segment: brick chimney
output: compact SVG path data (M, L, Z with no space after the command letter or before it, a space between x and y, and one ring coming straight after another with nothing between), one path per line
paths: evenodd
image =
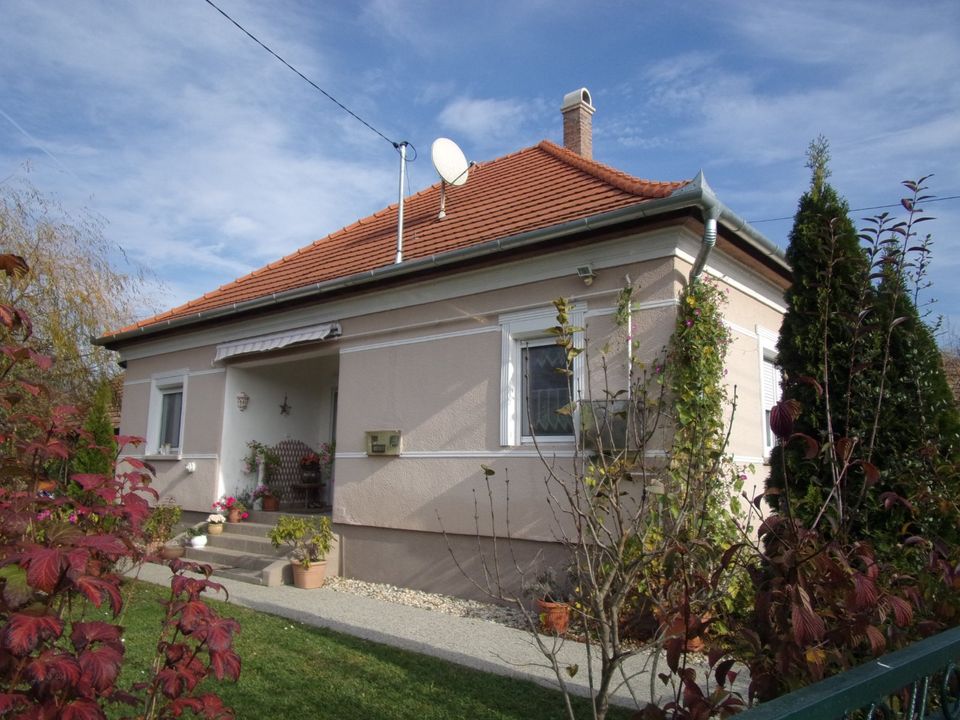
M592 116L595 110L591 103L591 95L585 87L565 95L561 109L563 117L563 143L565 147L588 159L592 159Z

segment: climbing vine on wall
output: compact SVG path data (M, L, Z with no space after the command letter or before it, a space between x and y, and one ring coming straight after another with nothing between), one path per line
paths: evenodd
M680 297L675 329L670 342L664 375L672 400L675 429L670 455L670 476L677 492L672 495L684 507L675 507L673 514L696 526L691 532L691 536L734 539L736 530L729 513L737 510L734 499L742 479L726 454L729 420L727 410L730 406L724 379L726 374L725 361L732 337L723 320L722 310L727 300L725 292L708 279L699 279L689 284Z

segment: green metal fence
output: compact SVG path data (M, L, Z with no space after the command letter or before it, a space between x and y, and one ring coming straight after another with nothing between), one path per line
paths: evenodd
M944 632L820 682L763 704L737 716L738 720L829 720L845 718L863 718L867 720L942 718L960 720L960 635L960 626Z

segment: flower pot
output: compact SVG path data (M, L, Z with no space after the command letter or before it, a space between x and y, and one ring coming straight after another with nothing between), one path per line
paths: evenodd
M224 529L222 523L208 523L207 528L207 533L210 535L219 535L223 534Z
M280 506L280 502L278 497L271 495L262 497L262 507L263 511L274 512L278 511Z
M569 624L570 606L566 603L550 602L537 599L536 604L542 632L551 634L562 635L566 632Z
M165 560L170 560L176 558L180 558L184 556L186 549L184 546L178 544L174 545L166 545L161 548L160 553L160 557Z
M242 514L240 510L236 508L231 508L228 512L227 517L227 521L231 523L237 523L241 522L242 518Z
M326 561L315 561L310 563L309 568L305 568L300 562L292 562L294 584L296 588L305 589L314 589L322 587L325 579Z
M202 548L206 546L207 542L207 535L199 535L191 538L190 542L192 547L197 548Z

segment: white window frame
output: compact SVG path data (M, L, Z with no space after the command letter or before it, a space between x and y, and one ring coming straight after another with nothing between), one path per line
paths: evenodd
M777 364L777 348L778 337L775 333L757 326L757 334L759 342L759 369L762 443L764 458L769 458L776 441L769 424L769 413L773 406L779 401L782 391L782 374Z
M505 314L500 317L502 345L501 364L501 390L500 445L506 447L534 444L534 437L523 434L521 425L522 351L525 342L533 340L554 339L548 330L556 325L556 309L551 307ZM574 402L580 400L583 394L584 359L582 353L574 359L572 385ZM572 306L569 316L571 326L584 328L586 308L584 303L577 303ZM536 436L536 443L574 443L577 439L575 434L560 436ZM573 338L575 347L583 349L585 333L582 329L575 332ZM573 420L574 434L579 427L580 417L578 408L574 413Z
M160 437L162 430L163 399L165 395L177 392L182 393L179 423L179 446L170 448L170 455L178 456L182 455L186 428L185 422L187 399L188 372L184 370L160 375L156 375L151 378L151 387L148 414L146 449L147 454L154 455L161 455L161 449Z

